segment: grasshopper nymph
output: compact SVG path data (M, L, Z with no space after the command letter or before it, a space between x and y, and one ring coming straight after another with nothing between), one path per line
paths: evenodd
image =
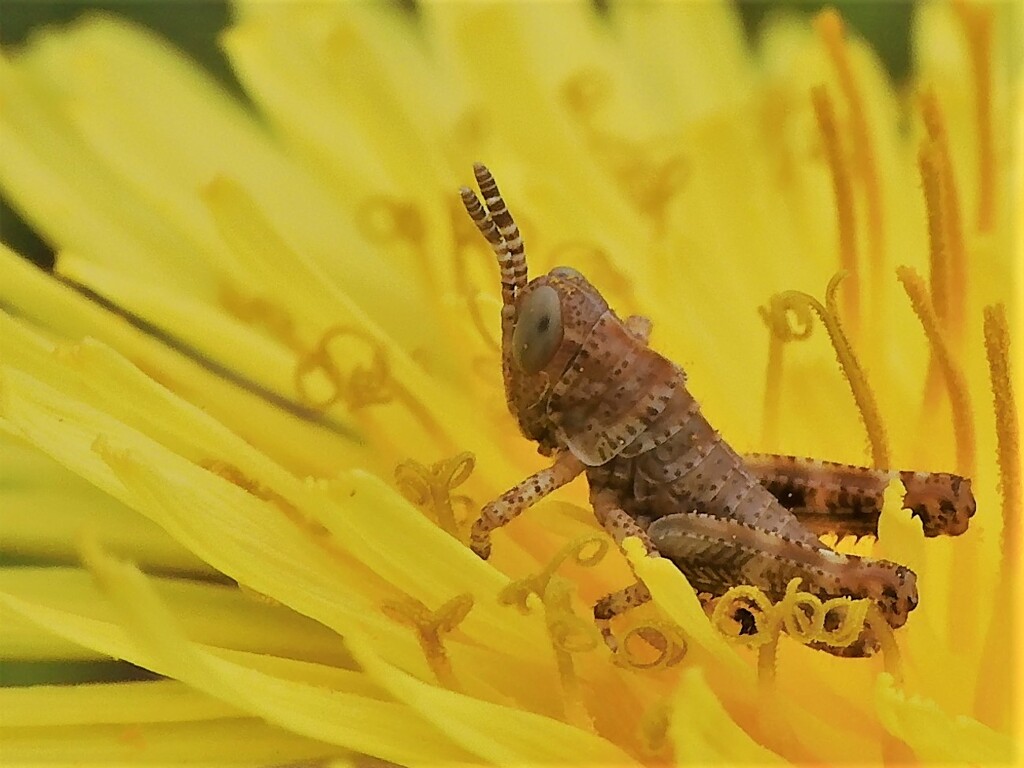
M652 321L636 315L621 320L581 273L563 266L528 282L523 239L488 169L478 163L474 171L484 203L466 186L459 191L467 211L498 257L502 292L501 329L503 377L507 403L524 435L554 462L486 505L471 531L471 548L484 559L490 555L492 532L553 491L585 473L596 518L618 545L628 536L637 536L650 554L670 558L698 592L712 599L738 584L755 585L773 600L781 599L790 580L799 576L805 589L824 599L841 596L871 599L892 628L901 627L919 601L915 573L898 563L837 553L819 540L818 533L876 535L881 498L890 473L787 457L740 457L707 422L687 388L683 369L647 346ZM969 481L951 474L901 473L907 492L905 504L921 517L926 535L962 533L975 509ZM613 617L650 599L648 589L640 581L598 601L593 612L609 645L614 645L609 623ZM867 628L846 655L868 655L878 644Z

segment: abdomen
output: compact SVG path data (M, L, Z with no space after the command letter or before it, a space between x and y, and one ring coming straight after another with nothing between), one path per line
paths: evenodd
M704 418L694 398L681 385L674 392L670 402L654 421L612 460L600 466L587 469L592 487L606 488L615 492L626 512L641 522L680 512L693 511L743 522L817 548L821 546L817 538L771 495L746 468L742 458Z

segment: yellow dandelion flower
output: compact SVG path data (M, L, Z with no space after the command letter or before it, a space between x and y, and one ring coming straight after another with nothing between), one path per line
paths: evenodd
M829 10L812 22L778 17L751 52L731 4L473 4L289 4L240 0L222 46L255 108L243 107L165 43L115 17L91 16L0 55L0 189L58 254L52 275L0 248L0 660L30 675L48 663L47 683L0 688L0 759L11 764L353 764L368 756L402 765L583 763L1009 761L1019 754L1012 701L1020 556L1021 474L1014 392L1020 393L1021 12L1018 4L957 1L916 7L912 87L897 91L870 49ZM726 596L756 610L754 636L728 637L726 610L708 617L680 570L627 539L623 558L596 527L580 481L494 535L493 558L484 563L467 546L479 507L541 466L507 411L501 389L498 271L457 197L477 159L496 169L527 241L532 275L569 263L591 278L622 316L639 312L653 319L652 346L685 367L706 416L735 447L891 467L971 476L978 510L964 536L928 540L890 492L877 537L836 547L899 561L917 572L921 604L874 658L842 659L805 643L849 644L872 615L865 603L821 601L793 585L776 605L747 584ZM655 598L613 625L622 646L612 654L589 616L596 599L629 583L632 567Z

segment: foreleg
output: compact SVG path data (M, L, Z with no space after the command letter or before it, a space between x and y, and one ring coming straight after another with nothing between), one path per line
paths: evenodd
M491 548L490 534L494 530L508 524L529 507L572 480L583 472L584 466L571 452L566 451L558 454L553 465L530 476L506 492L497 499L484 506L478 519L473 526L470 539L471 549L483 559L488 559Z

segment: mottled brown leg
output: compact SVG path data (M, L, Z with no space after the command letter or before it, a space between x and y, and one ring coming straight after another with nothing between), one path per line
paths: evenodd
M475 523L471 532L471 549L484 560L489 557L491 547L490 536L492 531L509 523L525 510L555 490L566 484L583 472L585 466L569 452L565 451L557 456L553 465L527 478L509 490L497 499L484 506L479 519Z
M644 529L619 506L613 494L599 492L592 495L591 499L597 519L620 548L627 537L635 536L641 540L648 554L656 556L658 553ZM599 600L593 608L595 622L605 642L613 652L617 649L618 643L611 631L610 623L613 618L650 600L652 595L642 582L638 581L626 588L613 592Z
M766 488L810 530L817 535L832 533L841 538L848 535L878 537L878 523L886 487L896 473L864 467L791 456L767 454L746 454L743 458L746 467ZM976 509L970 480L954 474L900 471L899 476L906 490L903 506L921 520L925 536L959 535L965 532Z
M809 530L816 535L833 534L840 538L850 535L876 537L884 494L891 477L890 472L814 459L782 455L760 454L748 454L743 457L745 466L765 488Z
M651 595L646 586L642 582L638 581L629 586L611 593L600 599L595 605L593 611L595 622L607 646L614 652L618 647L618 642L612 633L610 624L613 618L641 605L651 600Z
M608 492L602 491L591 494L591 500L597 520L612 537L617 546L621 547L623 542L627 537L634 536L640 539L649 555L658 555L657 551L646 532L641 526L620 507L614 495Z
M932 537L940 535L958 536L968 529L970 519L976 513L976 502L972 492L970 479L947 473L929 473L901 471L900 476L906 491L903 502L903 508L911 510L912 517L920 517L925 537Z

